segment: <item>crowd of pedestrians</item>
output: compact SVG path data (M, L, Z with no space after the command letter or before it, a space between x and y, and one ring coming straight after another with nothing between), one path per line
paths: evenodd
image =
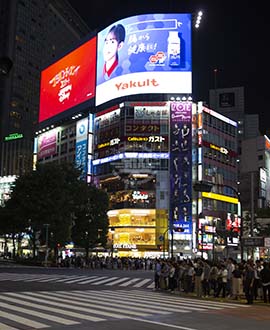
M187 294L191 293L195 294L198 298L203 297L216 297L229 298L237 300L245 296L248 304L252 304L254 300L262 299L266 303L270 303L270 270L269 263L258 260L254 261L250 260L238 263L231 258L218 262L211 262L207 260L200 259L190 260L192 259L182 260L156 260L155 265L155 290L169 290L173 292L176 290Z
M147 258L123 257L100 256L89 256L88 258L84 256L76 255L78 256L66 256L63 259L60 255L57 260L57 267L75 268L98 269L108 269L129 270L154 270L155 264L155 259Z
M266 303L270 303L270 263L262 260L252 260L237 262L231 258L215 262L199 258L195 259L162 259L123 257L105 257L91 256L88 258L81 256L74 257L58 258L58 267L65 267L95 269L140 270L154 272L155 290L164 290L172 292L176 291L187 294L193 294L199 298L203 297L228 298L236 300L245 297L248 304L252 304L254 300L261 300Z

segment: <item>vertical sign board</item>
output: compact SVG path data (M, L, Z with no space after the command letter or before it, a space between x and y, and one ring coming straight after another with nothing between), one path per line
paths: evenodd
M76 166L82 171L81 178L82 179L86 179L88 158L88 148L87 144L88 140L88 118L84 118L84 119L78 121L76 125L76 145L75 162Z
M174 227L180 227L184 228L183 234L192 234L192 102L171 102L170 125L170 212L169 210L170 217L169 219L171 228Z

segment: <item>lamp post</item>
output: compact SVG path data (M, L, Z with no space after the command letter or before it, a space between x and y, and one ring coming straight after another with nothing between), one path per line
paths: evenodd
M2 56L4 57L0 57L0 75L7 76L9 73L13 65L13 64L12 60L8 57L6 56Z
M165 260L165 253L166 241L165 236L170 229L171 228L167 228L162 235L163 237L163 257Z
M46 224L42 225L44 226L46 231L45 234L46 247L45 260L45 267L47 267L48 261L48 229L50 225L51 224Z
M112 239L111 240L112 244L111 249L111 257L113 260L114 245L114 237L115 229L116 228L112 227L111 226L110 231L112 235Z

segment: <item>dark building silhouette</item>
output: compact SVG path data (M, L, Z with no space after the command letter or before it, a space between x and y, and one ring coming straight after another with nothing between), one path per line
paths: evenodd
M39 100L39 83L41 70L67 51L83 37L89 33L89 28L66 0L0 0L0 58L9 58L12 62L12 67L7 75L1 68L0 79L0 176L13 175L21 175L32 168L32 161L34 134L38 118Z

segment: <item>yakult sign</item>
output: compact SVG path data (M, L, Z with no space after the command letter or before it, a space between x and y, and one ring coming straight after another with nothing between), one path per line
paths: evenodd
M150 14L130 17L119 21L98 33L97 54L97 61L96 106L113 99L128 95L154 93L192 93L192 82L191 77L192 73L191 58L191 14Z

